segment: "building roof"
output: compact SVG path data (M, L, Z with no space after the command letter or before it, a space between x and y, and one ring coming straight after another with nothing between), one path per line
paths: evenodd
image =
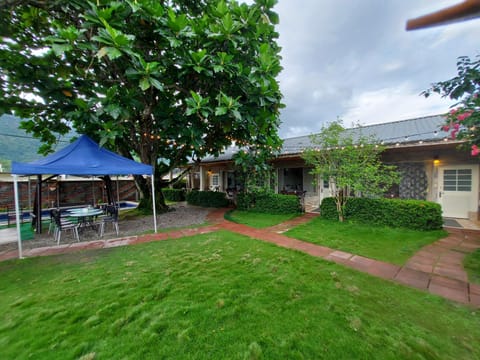
M351 134L354 139L360 137L374 138L380 143L386 146L419 144L422 143L443 141L449 134L441 129L445 122L445 117L442 115L436 115L399 121L369 125L346 129L347 134ZM284 139L282 150L280 155L299 153L306 148L314 146L311 141L311 135Z
M442 126L446 121L444 115L435 115L392 122L369 125L346 129L346 133L351 133L354 139L360 137L375 138L380 143L388 147L403 145L414 145L428 143L437 143L448 138L448 133L442 130ZM279 156L287 156L301 153L304 149L314 147L311 140L312 135L288 138L283 140L283 145L281 150ZM217 157L209 156L202 159L202 162L218 162L231 160L233 156L240 148L236 146L231 146Z

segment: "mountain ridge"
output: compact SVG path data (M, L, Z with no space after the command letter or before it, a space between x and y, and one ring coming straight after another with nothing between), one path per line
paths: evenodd
M37 160L45 156L38 153L38 150L41 145L41 141L33 137L33 135L20 128L20 122L24 119L8 114L4 114L0 116L0 162L3 166L3 172L9 171L11 161L22 162L29 162ZM68 139L63 138L60 148L65 146L69 143Z

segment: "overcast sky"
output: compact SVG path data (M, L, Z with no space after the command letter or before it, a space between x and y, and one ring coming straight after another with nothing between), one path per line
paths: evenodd
M277 28L280 35L279 43L282 48L282 65L284 69L279 78L286 108L282 110L281 117L280 136L284 138L318 132L324 124L340 117L347 128L358 123L364 125L402 120L415 117L445 113L453 103L436 95L428 98L418 95L433 83L450 79L456 75L456 61L459 56L467 55L474 58L479 53L480 37L480 19L438 27L406 32L405 27L407 20L459 3L464 0L279 0L274 9L280 16L280 24Z

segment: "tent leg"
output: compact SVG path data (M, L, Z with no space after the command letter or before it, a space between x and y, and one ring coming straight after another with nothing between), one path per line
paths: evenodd
M37 235L42 233L42 224L41 220L42 212L42 176L38 174L37 181L37 194L36 192L37 207L36 211L34 211L36 215L36 231Z
M117 198L117 205L119 206L118 204L120 203L119 192L119 178L117 174L116 178L116 182Z
M154 175L152 171L151 181L152 183L152 203L153 209L154 227L154 232L157 233L157 228L156 209L156 203L155 194Z
M18 182L17 175L14 175L14 191L15 205L16 223L17 233L18 249L19 259L23 258L22 249L21 233L20 222L20 215L19 210L20 212L18 189Z

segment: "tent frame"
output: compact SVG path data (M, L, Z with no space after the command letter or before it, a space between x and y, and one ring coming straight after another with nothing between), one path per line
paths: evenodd
M15 208L16 222L17 236L18 250L19 258L22 259L23 255L22 246L20 222L20 215L19 208L20 210L19 202L18 179L18 175L13 173L14 183L14 192ZM151 178L152 198L153 210L154 228L154 232L157 233L157 226L156 211L155 186L155 179L152 171ZM41 217L37 221L41 222ZM39 208L41 211L40 205Z
M23 257L22 250L20 224L18 184L18 175L37 175L41 179L42 174L58 174L95 176L135 174L136 175L146 175L151 177L153 208L154 226L155 234L157 231L154 167L150 165L139 163L121 156L100 146L86 135L82 136L66 147L42 159L29 163L22 163L12 162L12 173L14 181L15 206L17 231L19 258ZM37 222L41 223L41 204L38 204Z

